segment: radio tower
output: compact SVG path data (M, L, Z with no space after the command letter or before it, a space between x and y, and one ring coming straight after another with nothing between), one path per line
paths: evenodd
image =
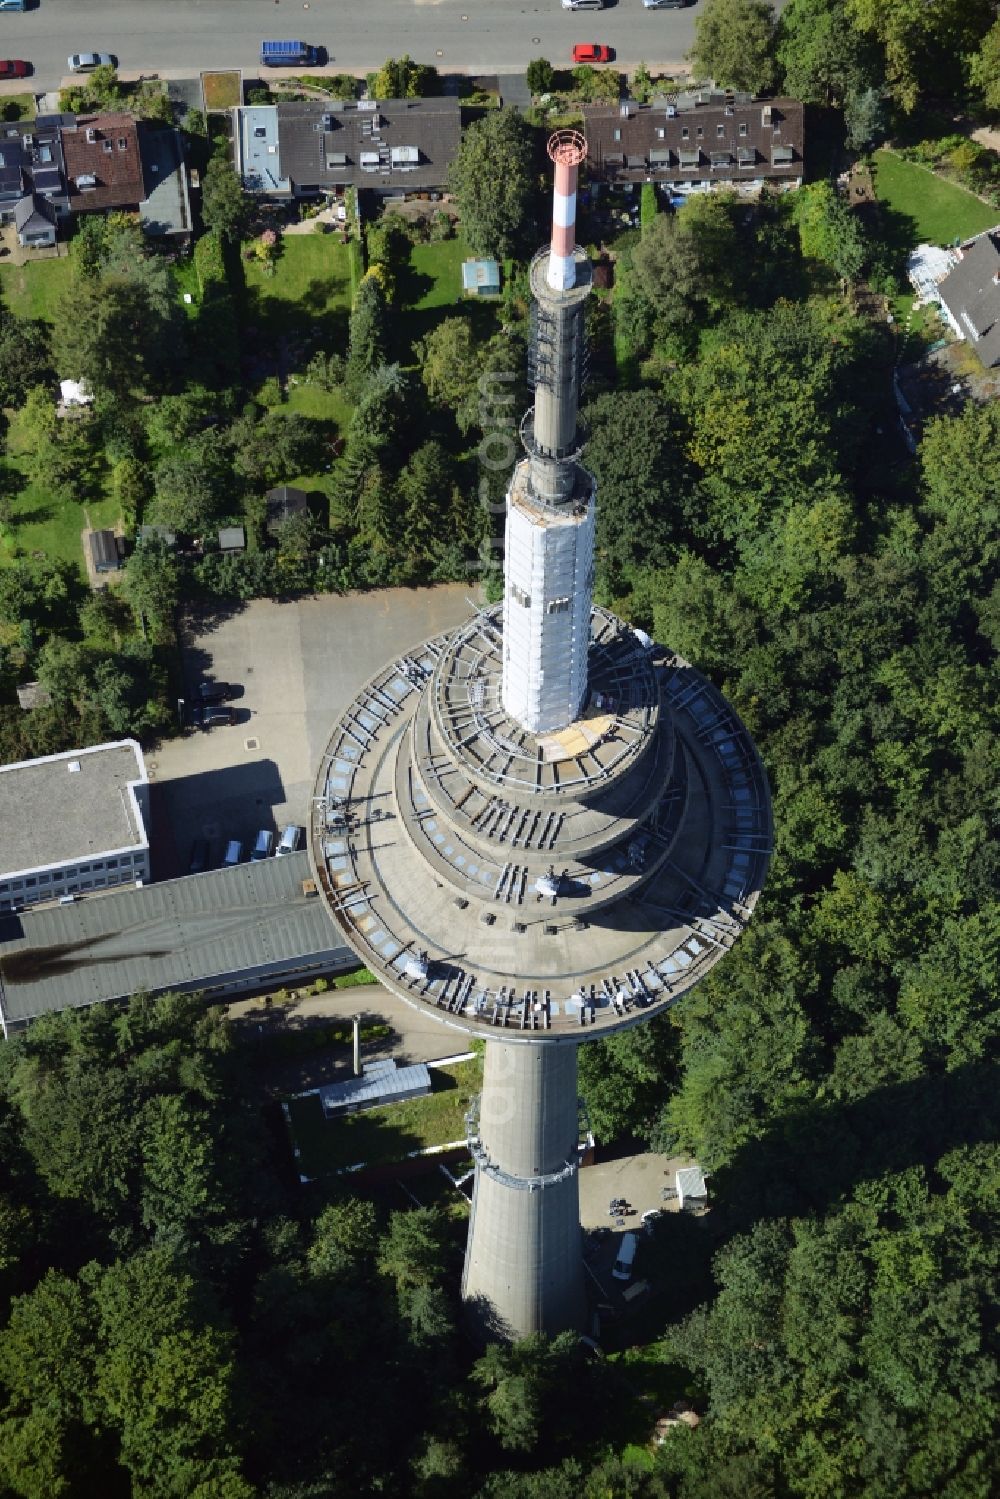
M596 492L593 477L582 467L578 408L585 367L584 305L591 286L589 261L575 245L576 177L588 147L578 132L560 131L548 142L555 178L552 241L532 261L534 407L521 424L525 451L507 494L505 597L450 634L425 642L372 678L335 726L317 778L309 846L317 880L341 933L386 986L413 1006L486 1042L483 1093L467 1124L476 1171L462 1292L485 1329L509 1337L581 1327L586 1313L577 1179L583 1117L577 1083L577 1046L664 1013L724 955L747 923L765 877L771 845L771 798L755 747L727 701L688 663L592 603Z

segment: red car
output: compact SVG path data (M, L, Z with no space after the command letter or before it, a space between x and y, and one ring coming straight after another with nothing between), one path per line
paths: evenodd
M576 44L572 50L572 62L577 63L603 63L610 62L613 57L613 49L609 46L598 44Z
M17 60L0 60L0 80L22 78L27 77L31 71L31 65L25 61Z

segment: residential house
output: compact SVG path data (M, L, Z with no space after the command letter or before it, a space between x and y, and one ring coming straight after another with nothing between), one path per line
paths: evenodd
M71 212L117 209L137 209L145 194L136 120L130 115L119 113L77 117L61 131Z
M55 245L57 235L57 210L50 201L34 191L19 200L15 207L13 219L19 245L23 247L38 247Z
M58 222L69 214L69 205L61 142L62 124L73 116L48 115L38 117L35 121L0 124L0 222L15 223L20 245L53 243Z
M443 188L461 140L460 104L455 97L381 101L312 101L241 107L234 110L235 161L246 191L278 199L291 199L341 191L349 186L372 190L381 197Z
M627 99L616 105L584 105L585 131L588 143L588 170L592 181L610 184L655 183L677 195L729 189L756 197L765 185L782 191L802 185L804 166L804 112L802 103L789 99L755 99L751 94L704 89L673 94L646 106Z
M937 297L948 322L958 337L967 341L984 367L988 369L1000 365L1000 225L967 242L958 248L954 265L937 285Z

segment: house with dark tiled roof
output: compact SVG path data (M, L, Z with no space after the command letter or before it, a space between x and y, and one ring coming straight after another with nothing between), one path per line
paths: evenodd
M676 93L645 105L627 99L616 105L584 105L585 132L588 143L588 171L592 180L610 184L654 183L675 194L713 191L722 188L755 197L765 185L782 190L801 186L804 168L804 111L802 103L789 99L755 99L752 95L709 88Z
M966 340L986 369L1000 365L1000 225L961 245L957 253L957 262L937 286L937 296L951 326L958 337Z
M131 115L118 113L77 117L71 126L63 126L62 139L71 208L72 212L117 209L137 209L145 194L136 120Z
M234 110L235 163L246 191L278 199L312 196L353 186L385 196L443 188L461 140L460 105L455 97L380 101L312 101L241 107Z

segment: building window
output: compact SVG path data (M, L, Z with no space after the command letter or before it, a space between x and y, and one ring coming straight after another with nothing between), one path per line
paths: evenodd
M662 127L657 127L656 131L656 135L658 139L663 140L665 137L665 129Z
M689 139L689 131L688 127L682 127L681 133L681 137L684 141Z
M47 873L39 876L38 881L40 885L50 883L52 876Z
M748 127L746 122L742 122L739 126L739 135L742 137L746 137L748 133Z
M531 595L516 585L511 584L511 596L514 601L525 608L530 608L531 604Z
M723 138L725 133L725 128L723 124L718 124L716 127L717 138Z
M117 868L119 863L118 857L111 857L106 860L106 867L109 869Z
M27 877L24 882L26 888L30 888L36 886L37 882L36 877Z
M698 139L703 138L704 132L703 127L699 126L696 129L696 135Z
M616 142L620 142L622 138L622 133L620 128L614 128L613 133L613 138Z
M89 873L91 866L88 864L81 864L78 868L78 873Z

